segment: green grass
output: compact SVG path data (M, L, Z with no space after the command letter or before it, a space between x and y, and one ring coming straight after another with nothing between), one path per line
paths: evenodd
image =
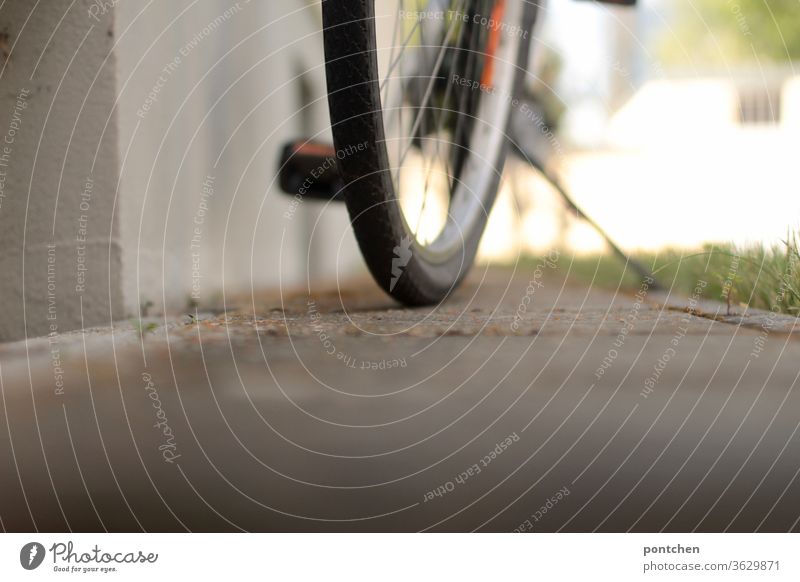
M139 334L143 336L158 329L158 324L153 322L147 323L144 322L140 319L134 319L133 322L133 327Z
M739 247L731 245L709 245L694 252L671 250L651 254L639 253L633 257L653 272L661 285L676 294L690 296L701 280L707 283L702 298L735 305L742 305L800 316L800 242L797 233L792 233L781 244L770 247L757 246ZM604 289L630 291L638 289L641 279L632 268L615 256L572 257L564 252L559 262L559 269L575 279ZM524 263L537 264L538 258L528 257Z

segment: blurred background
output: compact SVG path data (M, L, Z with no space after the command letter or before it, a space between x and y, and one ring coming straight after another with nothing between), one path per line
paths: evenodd
M793 159L800 140L800 78L793 64L800 53L800 23L797 2L748 0L640 0L635 10L562 0L550 1L537 35L534 72L538 79L537 93L548 106L551 122L558 130L553 165L577 203L627 250L697 249L709 243L772 244L787 239L787 230L798 226L800 199ZM552 245L566 246L579 253L599 253L604 247L602 239L591 228L563 212L561 204L530 170L514 163L482 256L499 258L514 252L502 235L512 224L523 252L539 253Z
M47 308L58 308L58 332L157 312L179 312L198 304L215 304L261 289L306 287L366 274L342 205L292 199L279 192L276 177L280 152L287 141L300 137L330 140L325 84L320 5L318 1L176 0L167 3L121 0L56 0L44 8L17 0L2 7L6 64L2 77L3 125L16 133L12 167L3 183L0 213L0 266L9 276L0 281L0 293L8 298L0 325L0 338L11 339L53 333ZM527 89L538 105L537 113L517 120L517 132L539 144L551 173L559 178L579 205L625 249L636 253L691 252L711 245L780 245L797 225L800 208L794 158L800 141L800 79L793 64L800 54L800 29L796 0L640 0L636 8L613 7L583 0L548 0L540 13ZM600 234L569 211L537 172L513 157L481 248L480 260L507 264L558 247L583 257L607 252ZM58 291L56 299L42 292L51 282Z

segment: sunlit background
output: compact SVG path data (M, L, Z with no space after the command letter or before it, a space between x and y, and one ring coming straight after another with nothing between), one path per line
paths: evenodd
M796 1L728 0L641 0L635 10L570 0L551 0L536 33L533 74L542 82L530 81L557 126L558 151L550 157L551 166L579 205L626 250L693 249L707 243L775 243L786 237L787 230L800 225L800 197L795 159L800 141L800 77L792 62L800 53L800 7ZM507 259L521 252L538 254L553 246L564 246L582 254L604 251L603 239L590 227L573 217L538 175L520 161L510 161L509 172L481 250L483 259Z

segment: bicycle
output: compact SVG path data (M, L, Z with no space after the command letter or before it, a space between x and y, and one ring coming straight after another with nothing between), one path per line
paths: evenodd
M285 192L345 201L363 258L378 284L396 300L410 306L436 304L448 296L461 282L472 265L498 189L509 144L507 132L512 109L526 74L531 42L540 6L529 0L324 0L322 4L328 97L334 145L328 146L301 141L286 146L282 159L281 184ZM313 168L323 168L324 161L332 161L333 172L315 172ZM613 4L632 4L636 0L598 0Z

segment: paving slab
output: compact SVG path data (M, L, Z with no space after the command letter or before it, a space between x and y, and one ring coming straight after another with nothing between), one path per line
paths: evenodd
M7 531L751 531L798 531L800 482L799 394L800 348L795 335L722 321L653 301L650 290L618 295L564 280L557 271L478 269L447 303L432 309L404 309L383 296L369 280L349 282L341 288L273 293L231 299L225 308L136 325L121 321L113 327L0 346L0 524Z

